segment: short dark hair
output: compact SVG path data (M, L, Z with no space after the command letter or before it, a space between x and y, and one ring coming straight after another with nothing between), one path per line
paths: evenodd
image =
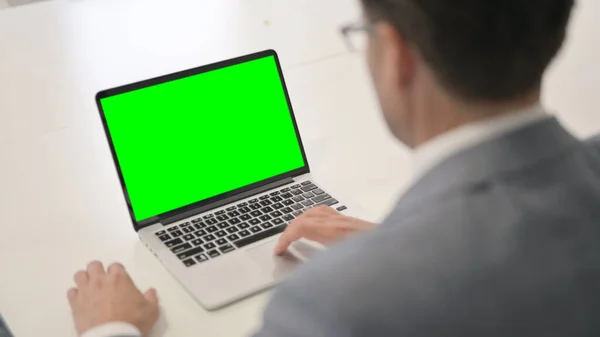
M518 98L539 88L544 72L561 47L565 36L566 28L575 0L362 0L368 20L387 22L394 26L404 38L416 47L439 81L450 92L467 100L497 101Z

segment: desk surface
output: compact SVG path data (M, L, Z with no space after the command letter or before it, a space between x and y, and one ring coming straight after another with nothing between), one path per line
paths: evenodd
M97 90L272 47L279 52L299 125L316 180L351 205L360 205L366 215L375 220L383 217L397 194L409 184L410 165L408 151L391 138L383 123L361 56L348 53L336 30L340 24L358 17L358 6L345 0L314 1L234 0L209 1L113 0L55 1L0 11L0 215L0 271L0 310L16 336L39 336L50 333L57 336L74 336L64 291L72 285L71 274L91 259L123 262L141 288L153 286L159 290L163 315L154 336L245 336L260 324L260 313L269 297L267 292L216 312L205 312L179 285L138 240L129 219L93 99ZM580 137L600 131L600 118L594 96L600 84L600 45L600 28L595 23L594 13L599 13L600 5L596 0L582 0L571 30L571 39L546 79L544 102Z

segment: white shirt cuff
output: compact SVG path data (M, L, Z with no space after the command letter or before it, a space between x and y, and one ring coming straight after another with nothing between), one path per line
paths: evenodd
M137 337L141 336L141 332L134 326L130 324L126 323L118 322L113 323L109 323L98 326L87 331L83 333L80 337L115 337L119 336L128 337Z

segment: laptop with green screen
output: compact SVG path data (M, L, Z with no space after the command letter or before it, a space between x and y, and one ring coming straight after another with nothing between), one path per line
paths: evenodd
M271 241L308 208L323 205L345 212L346 207L311 181L309 167L277 56L274 51L269 50L100 92L96 100L120 181L133 226L148 247L206 308L216 308L273 284L286 275L297 262L293 259L274 259L266 242ZM223 279L241 276L246 279L223 287ZM235 275L228 275L234 265Z

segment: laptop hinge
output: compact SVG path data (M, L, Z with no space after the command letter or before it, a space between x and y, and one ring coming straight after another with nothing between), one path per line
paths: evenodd
M205 205L187 211L167 218L161 219L160 224L167 225L195 215L203 213L212 209L220 207L266 191L288 184L292 183L295 181L290 177L247 191L243 192L227 198Z

